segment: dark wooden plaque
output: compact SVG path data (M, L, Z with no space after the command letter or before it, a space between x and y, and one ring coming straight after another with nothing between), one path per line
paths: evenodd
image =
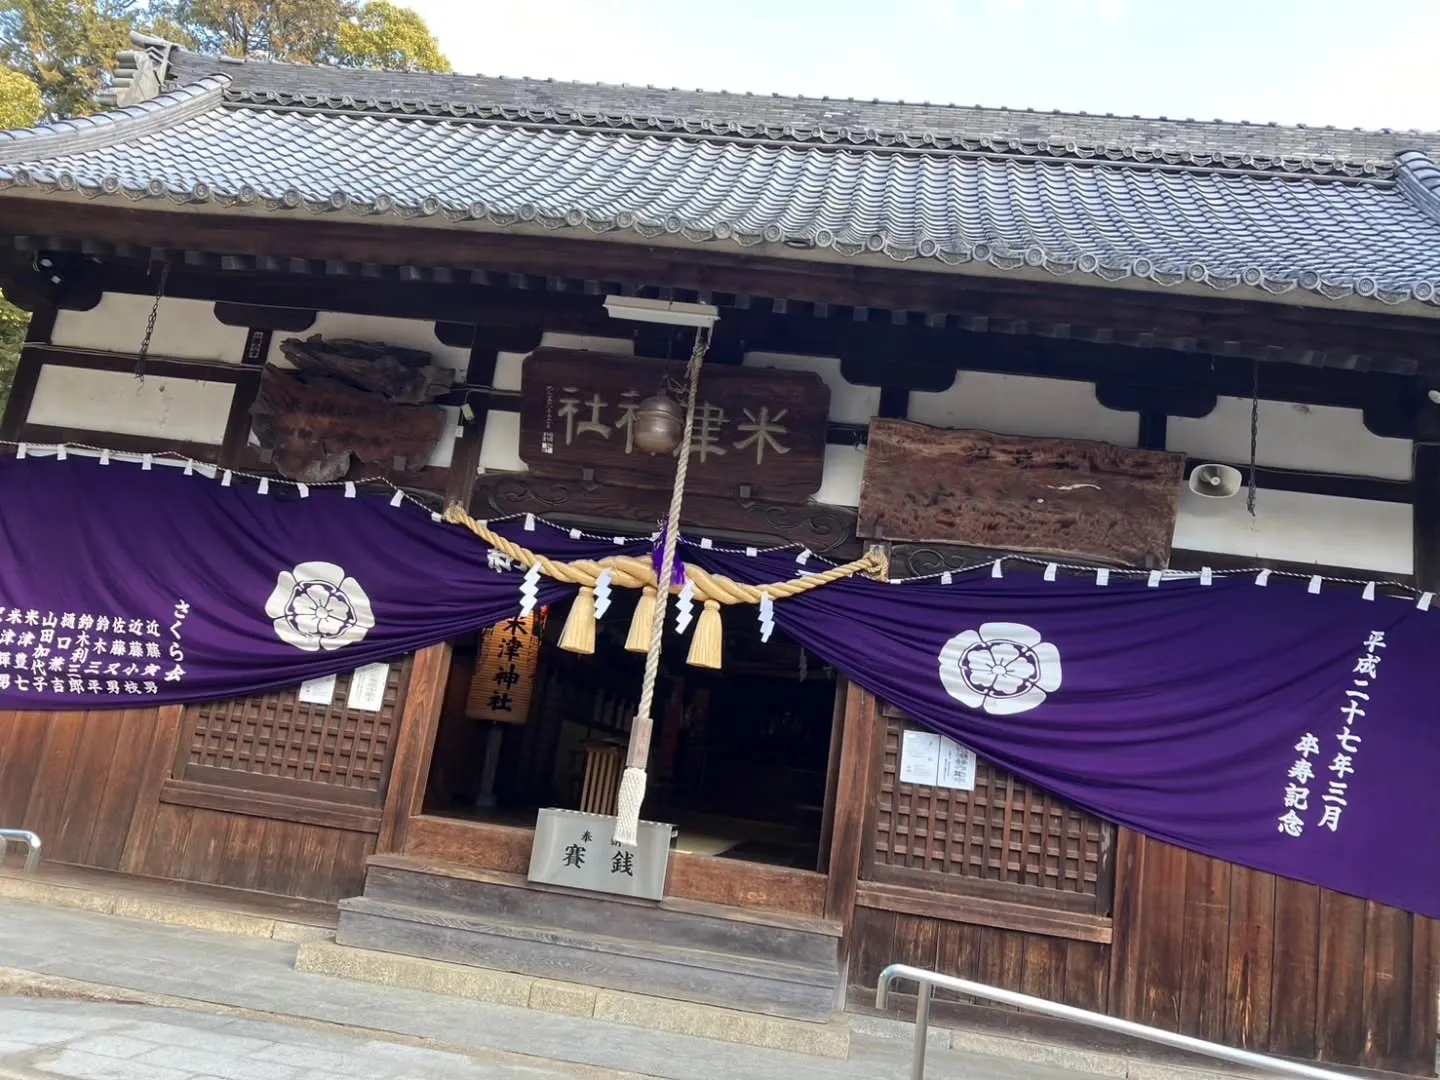
M401 470L422 468L432 455L444 431L445 413L437 406L395 404L331 378L266 367L262 376L258 395L251 409L252 427L262 448L272 452L274 466L282 476L305 483L331 482L345 476L353 459Z
M536 474L569 479L592 469L595 482L629 487L669 490L676 463L674 455L650 455L635 447L632 436L636 406L659 390L665 374L683 380L684 364L580 351L541 349L528 356L523 367L520 456ZM713 365L702 370L687 488L698 493L736 495L747 486L754 497L801 503L821 486L829 407L829 390L817 374Z
M986 549L1083 558L1128 566L1162 568L1168 564L1184 469L1184 455L1118 447L1098 442L1013 437L980 432L933 428L905 421L872 419L860 499L858 533L865 538L953 544Z

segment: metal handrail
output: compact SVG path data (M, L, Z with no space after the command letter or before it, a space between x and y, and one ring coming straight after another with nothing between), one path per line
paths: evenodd
M0 865L8 853L10 842L27 844L28 850L25 865L25 873L30 874L35 873L41 860L42 844L41 839L35 832L15 829L0 829Z
M1356 1080L1352 1076L1226 1046L995 987L900 964L892 964L880 973L876 996L876 1009L885 1009L892 983L900 979L918 983L915 1044L911 1074L912 1080L923 1080L932 992L936 987L1047 1016L1234 1063L1311 1080Z

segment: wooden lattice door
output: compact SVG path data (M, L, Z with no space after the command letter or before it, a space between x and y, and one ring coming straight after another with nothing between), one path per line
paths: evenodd
M401 713L413 658L390 664L380 710L373 711L348 708L351 675L339 675L329 705L300 702L297 687L243 699L193 704L186 709L172 777L162 790L162 801L236 811L367 831L378 830Z

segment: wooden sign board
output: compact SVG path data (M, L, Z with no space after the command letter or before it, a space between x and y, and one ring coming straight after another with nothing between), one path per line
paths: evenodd
M985 549L1082 558L1128 566L1162 568L1168 565L1184 470L1184 455L1123 448L1097 442L1003 436L983 432L939 429L899 420L877 419L871 422L859 509L858 535L868 538L960 545Z
M529 355L523 366L520 455L534 473L570 478L592 469L595 483L668 490L674 480L675 456L644 453L633 444L635 412L641 401L658 393L665 375L683 381L685 364L580 351L541 349ZM815 373L742 368L715 364L702 369L686 490L734 496L747 486L754 497L802 503L821 486L829 409L829 389Z
M331 482L346 476L353 459L399 471L423 468L438 446L447 418L438 406L394 404L378 394L365 392L330 377L282 370L268 365L262 373L258 396L250 409L253 429L261 448L272 452L274 466L282 476L305 483Z

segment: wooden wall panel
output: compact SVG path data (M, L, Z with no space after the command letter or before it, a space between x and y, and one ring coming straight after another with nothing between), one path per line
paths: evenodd
M1274 1055L1429 1075L1435 1073L1436 973L1435 936L1432 921L1391 908L1235 866L1127 833L1122 836L1121 872L1117 884L1112 1011L1123 1018Z
M366 858L375 852L375 834L274 820L195 807L162 804L159 809L149 847L138 863L138 874L235 887L322 901L334 901L361 893Z
M1246 1049L1257 1049L1269 1045L1271 1019L1276 908L1276 877L1242 867L1231 867L1230 898L1225 987L1226 1017L1222 1043Z
M140 795L139 778L158 719L158 709L73 712L0 712L0 827L31 829L41 836L46 859L118 870Z
M1106 1011L1109 951L1107 946L868 908L856 909L849 978L850 986L873 991L882 969L891 963L902 963L1005 988L1089 1010ZM936 1000L975 1002L944 991L937 991Z

